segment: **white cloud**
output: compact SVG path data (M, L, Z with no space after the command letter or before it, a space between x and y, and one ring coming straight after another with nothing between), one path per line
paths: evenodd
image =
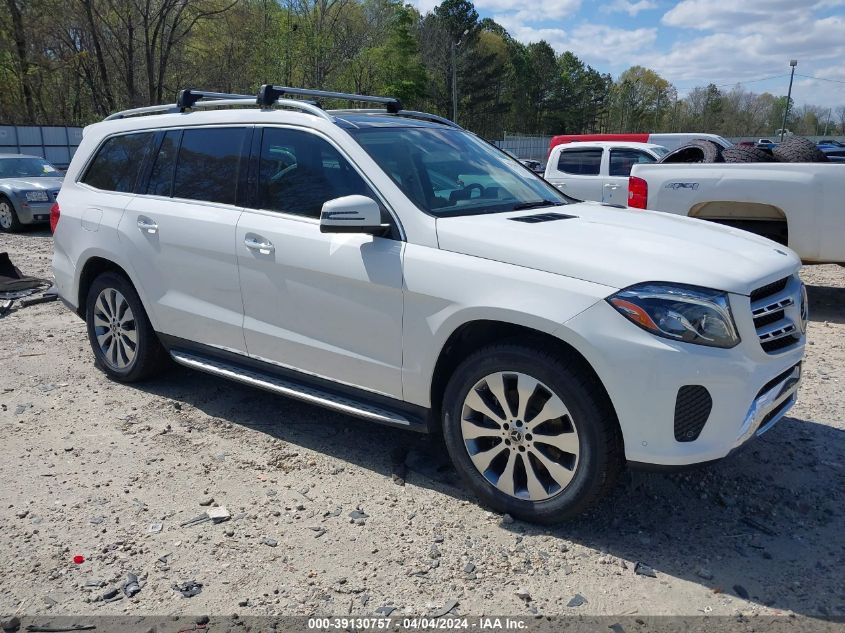
M621 59L632 58L631 65L646 62L633 60L637 53L649 48L656 42L657 30L653 28L623 29L597 24L583 23L570 30L559 28L536 28L519 20L516 16L497 15L493 18L503 26L519 41L527 43L545 40L559 53L571 51L587 62L595 65L597 61L608 62L617 62Z
M741 0L683 0L665 13L661 21L665 26L688 28L698 30L757 31L762 26L792 25L795 20L805 22L819 10L845 5L845 0Z
M602 6L601 10L606 13L623 12L633 17L642 11L654 9L658 7L657 3L653 0L640 0L636 2L629 0L615 0L609 4Z

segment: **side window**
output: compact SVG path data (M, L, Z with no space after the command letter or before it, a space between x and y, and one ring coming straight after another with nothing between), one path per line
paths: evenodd
M655 158L639 150L619 148L610 150L610 157L609 176L615 176L628 177L634 165L640 163L651 163L656 162Z
M171 130L165 134L154 163L145 193L152 195L167 196L172 195L172 187L181 130Z
M558 162L558 171L575 175L583 175L596 176L600 174L600 169L602 154L602 148L597 148L593 149L584 149L562 150Z
M259 208L318 218L324 202L339 197L357 194L377 199L373 192L343 156L328 142L316 135L302 131L278 128L264 128L259 166Z
M144 132L111 137L101 147L80 181L90 186L101 190L126 193L133 192L143 160L151 145L154 132Z
M184 130L177 162L173 190L173 197L231 204L235 203L236 199L239 168L245 157L247 137L247 128L198 128Z

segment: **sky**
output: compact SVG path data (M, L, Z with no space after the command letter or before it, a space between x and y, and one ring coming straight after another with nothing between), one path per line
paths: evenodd
M845 0L473 0L480 17L492 17L515 38L525 43L546 40L558 53L569 50L601 72L609 72L615 77L630 66L639 65L653 69L676 86L682 96L695 86L713 83L728 91L739 82L748 90L785 95L789 85L790 59L798 59L792 99L798 104L808 103L828 107L845 106ZM412 0L423 14L437 5L438 0Z

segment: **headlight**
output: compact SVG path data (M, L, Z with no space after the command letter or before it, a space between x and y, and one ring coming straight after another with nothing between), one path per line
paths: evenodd
M729 348L736 346L740 341L731 312L727 294L723 292L692 286L675 285L654 282L636 285L623 290L606 299L618 312L640 327L658 336L675 340L712 347Z
M49 201L49 197L46 191L26 191L25 194L26 200L29 202L45 202Z

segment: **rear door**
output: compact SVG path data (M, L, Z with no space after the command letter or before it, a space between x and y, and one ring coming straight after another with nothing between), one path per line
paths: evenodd
M235 250L236 225L242 210L238 203L238 191L245 179L252 128L242 126L180 128L159 133L158 150L139 193L129 204L120 224L120 237L145 294L157 329L162 333L181 339L241 353L246 351L242 329L243 313Z
M587 200L602 201L602 186L601 169L603 148L597 147L562 148L556 160L552 158L553 163L547 166L547 179L568 195L579 200Z
M628 182L631 171L635 164L648 164L656 162L656 158L644 151L632 148L611 148L609 151L607 175L604 177L602 202L609 204L627 206Z

